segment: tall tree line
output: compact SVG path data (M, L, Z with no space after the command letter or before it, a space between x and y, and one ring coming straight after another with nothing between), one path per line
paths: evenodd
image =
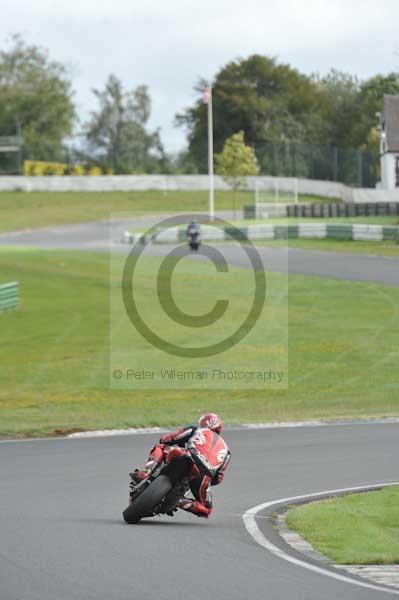
M215 151L220 152L227 138L238 131L244 131L245 142L255 148L263 170L269 166L267 160L262 162L263 157L270 157L269 148L300 148L310 147L321 153L323 148L339 149L343 154L355 148L367 152L378 164L378 137L376 112L381 111L384 94L399 94L399 74L378 75L363 81L355 76L334 70L323 76L317 75L305 76L289 65L279 63L275 58L258 55L254 55L244 59L233 61L221 68L213 81L214 137ZM186 128L188 136L188 154L203 173L206 169L207 123L206 108L200 100L176 116L176 124ZM198 93L207 82L199 80L197 87ZM331 153L326 155L330 161L335 154Z
M20 36L14 36L8 47L0 52L0 135L9 135L21 131L25 157L38 160L62 160L69 155L69 159L98 165L115 173L142 172L205 172L207 167L207 110L201 99L203 89L208 82L201 80L197 83L198 100L175 116L175 124L187 131L187 149L178 156L168 156L164 149L159 130L150 131L151 97L148 88L140 84L128 90L113 73L108 78L103 89L93 89L93 108L88 119L81 122L74 101L72 77L65 65L51 59L47 51L39 47L26 44ZM383 94L399 94L399 74L378 75L363 81L350 74L332 70L326 75L306 75L272 57L253 55L227 63L218 72L213 80L214 144L215 152L220 153L226 140L239 131L244 132L244 142L254 148L263 171L271 170L269 148L329 147L344 150L359 149L368 153L378 164L378 139L376 112L381 111ZM71 150L65 142L71 136L80 137L81 142ZM297 154L294 158L299 172L301 157Z

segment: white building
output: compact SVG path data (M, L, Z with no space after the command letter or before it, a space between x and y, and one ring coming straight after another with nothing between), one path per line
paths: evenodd
M381 188L385 190L399 190L399 95L384 95L384 102L383 111L380 117L380 129L381 133L380 142L381 168Z

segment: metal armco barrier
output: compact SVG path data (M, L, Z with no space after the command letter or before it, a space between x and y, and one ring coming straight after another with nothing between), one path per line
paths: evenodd
M19 300L19 282L11 282L1 285L0 286L0 312L6 310L15 308L18 304Z
M281 239L291 239L304 238L364 241L389 241L399 243L399 226L385 226L379 225L312 222L313 223L299 223L295 225L256 224L245 226L240 226L238 231L229 227L218 229L217 227L207 226L202 226L202 241L216 241L238 239L260 240ZM176 226L154 236L152 241L156 243L177 243L185 238L185 232ZM131 244L140 238L140 234L132 234Z

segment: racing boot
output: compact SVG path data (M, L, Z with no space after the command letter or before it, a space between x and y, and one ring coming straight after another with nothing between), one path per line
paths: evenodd
M193 499L187 498L183 498L179 500L178 507L182 510L194 514L199 517L205 518L209 517L211 513L211 509L206 507L205 505L198 501Z

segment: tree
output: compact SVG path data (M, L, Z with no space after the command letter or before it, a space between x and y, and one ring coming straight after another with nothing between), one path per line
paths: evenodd
M66 67L60 63L49 59L48 51L33 45L27 45L19 35L13 35L10 48L0 51L0 135L13 135L20 130L23 139L25 157L41 160L58 160L62 152L62 142L64 137L71 134L75 118L75 111L72 99L72 88Z
M399 94L399 77L395 72L385 76L377 75L367 80L363 81L349 74L332 70L326 77L314 78L324 96L322 105L323 125L320 131L320 138L322 143L331 145L350 152L340 152L340 176L349 180L358 178L358 166L353 149L360 149L364 154L363 169L367 171L367 180L371 184L378 179L379 165L379 135L376 129L377 121L376 113L382 110L384 94Z
M221 152L225 141L233 134L242 129L246 143L257 148L261 145L270 142L301 141L309 138L308 133L314 129L314 124L318 117L320 102L320 93L317 85L307 77L288 65L277 63L276 59L259 55L253 55L248 58L228 63L218 72L213 85L214 135L216 152ZM176 115L176 124L188 128L189 152L202 172L206 172L207 126L207 110L202 101L198 100L195 105L186 109L183 113ZM205 80L200 80L195 88L198 92L202 91L206 84Z
M216 164L216 173L220 175L234 190L234 210L236 213L236 207L237 193L240 188L246 187L246 176L256 176L259 172L259 166L253 148L245 145L244 138L244 132L240 131L227 139L223 147L223 151L215 156Z
M321 142L343 148L357 148L366 146L371 131L377 124L376 112L381 112L384 94L399 94L399 74L393 73L386 76L378 75L362 82L355 76L332 69L325 77L314 76L314 80L321 92L322 106L321 111L324 125L320 130L319 138ZM370 139L374 139L372 133Z
M137 172L156 169L156 163L166 159L160 137L159 129L151 133L147 132L146 128L151 112L151 100L147 86L141 85L129 92L124 90L121 82L116 76L111 74L106 83L104 91L92 90L99 103L99 110L91 112L91 117L85 128L85 133L93 154L100 161L113 168L116 173Z
M381 75L377 75L363 82L360 88L358 101L359 109L358 119L353 123L352 134L353 145L357 147L366 143L371 133L371 139L374 139L371 130L376 127L378 119L376 113L382 111L383 105L383 98L385 94L399 95L399 75L396 73L391 73L385 76Z
M328 74L321 78L320 76L314 76L314 80L319 89L321 102L320 109L322 118L317 136L320 143L345 148L351 147L351 132L354 124L358 116L358 100L360 88L360 82L358 78L349 74L332 69Z
M363 173L368 173L367 180L372 186L379 163L377 136L373 129L376 124L376 112L381 111L384 94L399 94L399 75L395 73L376 76L364 81L353 75L333 69L324 76L316 75L307 77L288 65L279 63L275 58L257 55L227 63L216 75L213 85L214 141L215 151L220 153L225 141L238 131L243 131L245 142L254 148L262 171L282 175L309 176L319 178L337 178L342 181L352 182L359 180L359 165L363 165ZM195 104L175 116L176 125L186 127L188 132L188 153L185 164L193 162L201 173L207 170L207 109L200 97ZM195 88L197 92L202 92L208 83L201 78ZM359 161L360 154L355 150L364 152L363 161Z
M216 164L216 173L222 177L235 191L246 186L246 176L256 176L259 172L259 166L253 149L245 144L244 139L244 132L240 131L229 138L224 144L223 151L215 156Z

